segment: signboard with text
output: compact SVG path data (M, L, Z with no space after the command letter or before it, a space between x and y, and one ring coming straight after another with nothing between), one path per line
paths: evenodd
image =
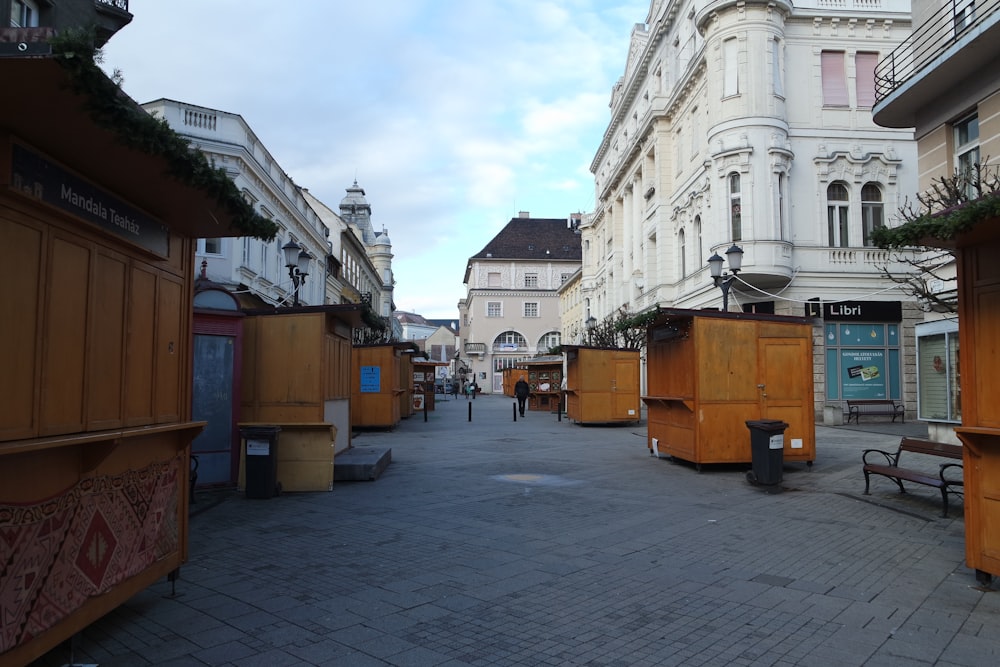
M360 371L360 391L363 393L379 393L381 389L380 374L381 368L378 366L361 366Z
M841 349L841 390L843 399L887 399L885 350Z

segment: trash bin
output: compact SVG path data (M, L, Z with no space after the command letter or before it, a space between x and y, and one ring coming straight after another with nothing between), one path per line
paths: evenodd
M241 427L240 432L245 444L245 494L247 498L268 499L280 492L280 484L277 480L277 450L278 434L282 428L278 426Z
M749 482L756 485L775 486L782 483L784 437L784 432L788 424L779 420L749 420L745 422L750 431L751 441L752 469L747 472L746 478Z

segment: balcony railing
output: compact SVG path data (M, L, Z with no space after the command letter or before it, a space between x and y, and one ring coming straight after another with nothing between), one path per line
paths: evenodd
M128 12L129 6L128 0L95 0L96 4L106 5L112 7L125 12Z
M965 37L975 34L980 26L988 20L992 22L1000 6L1000 0L945 0L943 6L931 15L903 42L877 65L875 71L875 85L876 101L880 101L908 82L943 55Z

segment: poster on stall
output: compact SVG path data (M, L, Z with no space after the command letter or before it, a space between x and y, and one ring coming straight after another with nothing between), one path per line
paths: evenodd
M885 356L884 350L861 350L841 349L841 383L843 399L887 399Z
M380 366L361 366L360 371L360 391L363 393L378 393L381 391L380 384Z

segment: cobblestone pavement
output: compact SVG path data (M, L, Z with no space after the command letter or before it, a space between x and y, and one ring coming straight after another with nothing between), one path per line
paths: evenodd
M1000 664L1000 593L981 590L965 562L960 500L950 519L941 519L938 491L918 487L902 497L889 480L873 480L871 496L862 496L861 451L868 447L893 449L903 433L920 435L921 425L872 422L849 428L817 426L816 465L785 464L781 493L769 493L746 482L746 466L694 466L648 455L645 423L622 426L582 426L536 411L513 422L513 398L484 396L440 401L426 422L417 414L390 432L360 433L355 446L392 447L392 462L377 481L337 483L331 493L290 494L252 501L235 492L198 495L201 511L192 517L190 558L175 585L159 582L84 631L74 642L73 660L110 666L441 665L618 665L989 666ZM61 647L35 663L40 667L69 663L69 648Z

